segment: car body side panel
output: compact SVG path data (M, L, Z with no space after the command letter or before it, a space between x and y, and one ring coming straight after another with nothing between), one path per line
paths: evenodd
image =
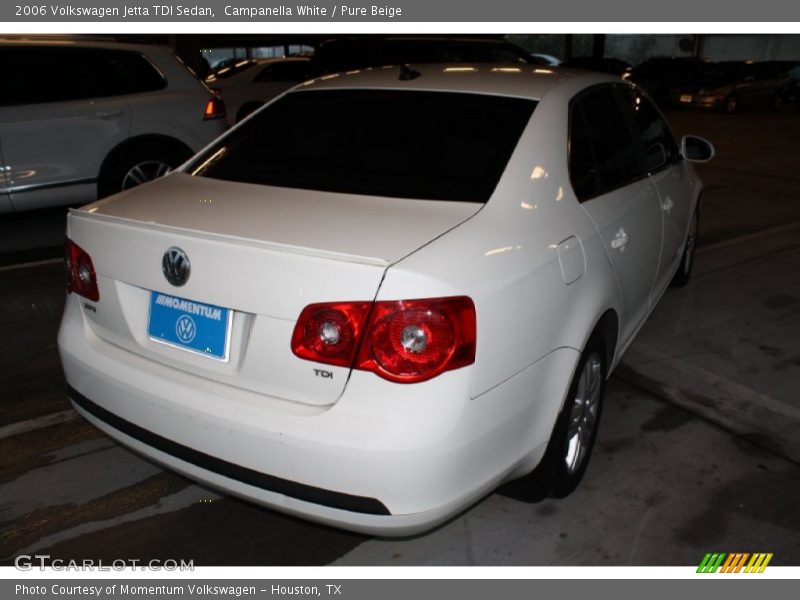
M124 97L97 99L3 107L0 111L0 136L3 140L6 165L10 167L8 173L11 202L17 210L33 209L58 203L68 204L75 201L75 191L86 192L81 188L93 186L98 175L100 164L111 149L130 135L130 108ZM78 200L93 200L93 194L78 196Z
M609 308L621 312L618 287L597 231L576 200L570 186L564 158L567 154L566 103L548 102L546 95L536 110L492 198L480 212L454 230L389 268L379 291L378 300L404 297L405 290L415 289L423 296L469 295L476 304L478 329L475 376L470 395L476 397L518 373L554 349L565 347L581 350L599 317ZM580 240L586 257L585 274L570 284L565 284L558 257L558 244L572 236Z

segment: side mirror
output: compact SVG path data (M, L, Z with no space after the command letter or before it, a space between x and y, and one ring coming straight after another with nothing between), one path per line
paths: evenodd
M681 154L687 161L700 163L710 161L715 155L715 149L712 143L705 139L697 136L686 135L681 139Z

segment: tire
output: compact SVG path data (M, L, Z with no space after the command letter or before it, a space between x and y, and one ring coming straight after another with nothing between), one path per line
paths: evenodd
M682 254L681 261L679 267L670 283L670 287L682 287L686 285L690 278L693 267L697 240L699 228L699 207L694 213Z
M546 497L563 498L573 492L582 479L588 466L596 438L602 410L607 369L604 346L598 336L594 334L580 358L563 407L557 419L544 455L538 466L529 474L505 487L504 495L528 502L536 502Z
M164 175L171 169L175 168L191 156L191 152L187 148L183 148L176 144L160 142L150 142L141 144L134 144L109 157L98 178L98 197L102 198L142 184Z
M780 92L776 92L773 96L770 104L770 108L774 110L779 110L782 106L784 102L783 96Z
M738 98L735 94L729 94L725 99L721 107L722 112L726 114L731 114L737 111L739 107Z

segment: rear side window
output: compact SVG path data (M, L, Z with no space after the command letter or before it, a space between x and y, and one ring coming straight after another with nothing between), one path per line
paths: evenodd
M409 92L389 90L337 90L333 91L304 91L288 94L261 111L198 158L188 170L195 175L239 182L334 192L418 199L448 200L485 203L491 196L537 103L531 100L487 95L437 92Z
M570 176L573 187L580 200L585 200L592 196L603 194L623 186L638 177L638 162L636 152L628 125L621 112L612 87L603 87L590 91L572 102L570 122ZM588 162L587 153L591 153L592 161Z
M0 96L0 105L15 105L54 102L123 95L157 90L166 87L166 82L158 70L142 55L135 52L91 48L49 47L13 47L0 49L0 60L8 67Z

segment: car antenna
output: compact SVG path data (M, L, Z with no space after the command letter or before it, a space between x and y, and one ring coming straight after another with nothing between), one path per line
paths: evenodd
M408 64L400 64L400 71L399 80L404 81L408 81L413 80L421 76L420 72L411 68Z

